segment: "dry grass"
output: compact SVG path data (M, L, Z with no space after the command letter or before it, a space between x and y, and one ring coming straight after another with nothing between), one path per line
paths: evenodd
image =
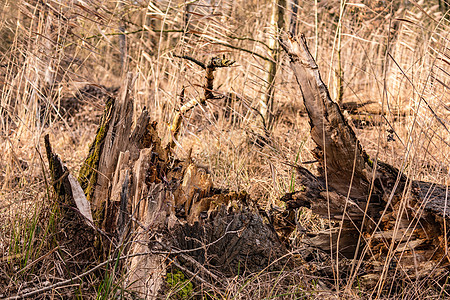
M2 157L0 161L0 218L0 298L70 277L51 239L58 217L54 215L42 149L43 134L50 133L55 149L75 175L86 155L103 107L103 94L113 93L120 83L121 61L124 54L119 41L119 27L126 26L128 70L137 75L134 95L136 112L147 106L153 119L157 121L160 134L166 142L170 139L169 124L179 104L179 92L186 86L186 99L202 96L203 71L191 62L173 56L189 55L203 62L215 55L223 55L236 61L236 66L216 71L215 87L217 94L236 94L236 102L211 101L186 114L176 150L177 157L186 157L190 149L196 162L207 167L213 176L215 186L235 190L245 190L263 205L281 205L278 199L285 193L299 188L292 164L310 161L314 145L308 135L309 127L295 78L283 58L276 78L275 97L277 121L270 135L261 145L262 123L257 111L266 89L269 29L271 1L207 0L192 1L190 19L186 18L187 5L181 1L127 1L122 5L114 1L52 1L0 0L0 7L0 146ZM448 15L437 6L437 1L408 2L362 1L347 3L342 14L338 2L323 0L316 5L311 1L300 2L296 19L297 30L305 33L317 59L323 77L334 97L338 94L337 66L339 50L344 84L344 104L362 143L370 155L400 168L412 179L428 180L448 185L450 150L450 23ZM322 254L311 254L315 267L279 273L247 274L227 281L226 288L208 291L210 298L233 299L279 298L286 299L339 297L347 282L333 284L333 277L322 278L327 272L317 271L327 262ZM109 268L61 290L55 289L48 296L63 297L68 296L108 298L111 294L102 295L101 286L108 281ZM406 291L406 298L447 295L427 281L406 283L403 291L391 290L381 296L389 298ZM305 211L299 219L304 228L320 230L328 224ZM358 283L354 282L346 297L351 298L374 296L373 291L358 290ZM302 234L297 231L293 236L294 249L301 248ZM92 260L80 267L85 270L100 262ZM89 85L97 94L79 93ZM120 273L110 281L120 287ZM340 36L336 34L338 25L342 28ZM216 2L214 6L201 4Z

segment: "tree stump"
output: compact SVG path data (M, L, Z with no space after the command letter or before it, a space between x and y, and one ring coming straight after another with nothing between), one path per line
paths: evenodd
M189 157L182 162L171 155L171 143L164 147L158 135L156 122L151 122L145 109L133 127L132 75L127 76L118 99L109 99L88 157L80 172L79 180L93 208L94 223L108 235L107 245L120 248L122 244L130 257L125 264L127 284L139 297L152 298L162 294L167 286L165 276L168 266L174 266L190 277L198 284L213 285L226 277L245 272L255 272L265 269L281 269L290 262L282 257L288 252L270 222L247 194L219 190L214 188L208 171L197 166Z

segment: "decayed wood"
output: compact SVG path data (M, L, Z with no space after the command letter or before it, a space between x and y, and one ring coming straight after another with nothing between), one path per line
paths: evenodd
M300 88L303 100L309 116L312 138L317 145L315 154L320 165L318 177L301 167L297 167L304 190L284 195L282 200L286 202L288 210L303 206L310 207L315 213L344 222L342 229L337 232L333 228L310 239L311 244L325 250L347 247L349 251L340 253L351 257L355 256L359 239L366 242L366 247L360 247L360 253L368 258L367 271L378 272L377 276L367 273L367 278L383 285L388 272L393 272L389 265L394 262L401 266L401 273L411 278L419 278L428 272L443 272L443 263L447 254L448 237L444 225L450 216L449 211L446 207L448 196L448 187L437 184L410 180L395 168L382 162L373 162L365 152L352 129L343 116L338 105L331 99L328 91L320 76L319 70L307 46L305 37L301 35L300 39L290 38L287 42L280 42L289 56L291 65ZM338 234L341 239L335 239ZM344 225L350 223L354 226Z
M344 208L346 209L345 214L345 218L349 218L354 221L362 220L364 216L366 203L365 199L358 199L348 198L331 187L326 188L326 183L323 177L317 177L308 170L300 166L296 168L300 178L300 184L305 188L302 190L286 194L279 200L286 202L287 209L295 209L301 207L306 207L311 209L317 214L331 218L332 220L339 221L343 220L344 214ZM375 215L381 209L379 203L379 202L372 201L369 208L368 215Z
M164 277L169 266L176 266L199 284L212 284L212 280L234 275L238 272L257 272L265 268L280 269L289 264L283 257L288 251L269 221L247 194L223 191L214 189L209 171L197 166L189 157L185 162L172 157L170 146L163 147L157 132L157 123L150 121L148 112L144 110L133 127L132 120L132 81L130 75L125 82L118 100L111 99L107 105L88 157L80 173L79 179L93 206L95 223L108 234L108 247L123 244L127 245L124 250L133 257L123 265L127 272L127 286L140 297L154 298L161 294L166 286ZM205 67L208 76L205 97L212 97L212 73L215 68L232 65L231 61L215 58Z
M96 257L96 251L94 248L94 241L98 236L94 226L89 204L78 182L70 173L57 154L53 152L48 134L44 138L45 147L49 166L52 185L56 194L57 205L60 212L59 219L56 223L60 230L57 230L57 237L59 247L66 249L60 253L68 259L66 267L69 272L76 270L81 266L77 262L73 262L72 258L76 256L81 260L89 261L92 257Z
M164 286L164 277L166 273L166 269L169 262L164 254L158 254L157 252L166 250L157 244L155 247L148 247L153 233L162 233L166 224L167 217L170 212L169 203L166 198L164 185L160 183L157 184L153 183L148 188L140 189L140 192L146 192L145 198L134 198L133 207L136 207L136 219L139 220L140 225L136 232L135 239L139 241L135 243L134 242L129 253L133 254L149 252L149 255L132 257L128 264L128 272L126 277L131 289L141 297L147 299L151 299L157 297ZM144 157L147 151L143 151L141 158L136 163L135 169L143 171L148 165ZM160 243L165 237L161 235L155 237ZM156 251L151 255L150 250Z
M161 161L152 144L151 147L140 151L140 157L136 162L133 169L132 200L132 215L135 222L133 240L140 241L133 244L130 250L131 255L146 252L150 255L133 257L128 264L128 276L131 289L141 297L156 297L163 292L166 285L164 277L169 265L178 266L187 276L194 276L193 280L200 284L216 284L217 278L234 275L238 272L257 272L267 267L278 270L287 264L286 260L280 259L287 251L276 233L246 193L215 193L209 174L188 160L186 163L176 163L172 169L167 164L157 165ZM160 177L165 175L165 181Z
M140 153L140 149L148 147L151 142L151 133L155 130L151 127L148 112L145 108L138 119L132 132L133 106L132 92L134 81L133 76L130 72L124 80L117 99L108 99L95 139L91 146L89 154L80 171L79 180L88 199L92 203L95 223L102 226L108 233L117 233L116 230L124 230L124 228L117 228L118 220L121 219L120 223L124 226L124 208L130 206L127 200L129 196L132 174L131 170Z
M132 75L128 74L124 84L121 88L119 95L118 100L111 97L108 98L106 104L95 138L90 147L89 154L81 168L78 179L85 193L87 198L93 206L95 222L101 219L104 212L104 205L109 196L110 183L112 180L112 175L116 167L115 163L121 151L123 151L127 144L131 128L127 127L131 122L133 102L130 96L133 84Z
M77 209L81 216L85 218L85 223L91 227L93 223L93 220L91 212L91 208L79 183L70 173L57 154L53 152L48 133L44 138L44 140L51 178L53 183L53 187L59 199L64 211L68 212L75 208Z
M318 67L307 46L303 34L299 40L290 39L287 43L281 42L282 47L287 51L291 61L291 65L300 88L305 106L308 113L311 129L311 136L318 147L316 155L325 170L329 185L342 194L346 195L351 185L351 198L365 198L368 192L373 164L363 149L354 132L342 114L337 103L332 100L326 86L322 81Z
M199 284L215 284L223 278L245 272L258 272L264 269L282 269L291 264L285 260L287 239L295 226L295 209L302 206L310 207L314 212L342 223L342 228L334 227L319 233L309 233L305 243L329 251L338 248L340 253L353 258L358 248L358 239L362 235L366 246L360 257L370 257L366 268L377 275L367 274L367 280L381 281L394 257L408 276L422 277L426 270L443 271L436 263L444 261L447 243L444 222L450 213L446 208L447 187L424 182L410 181L395 168L380 162L373 163L364 151L353 130L347 123L336 103L332 101L304 39L281 44L289 55L310 118L312 139L317 143L316 157L321 165L319 177L300 166L298 170L304 189L287 195L281 199L287 203L287 211L280 211L281 221L276 221L262 212L246 193L230 192L214 189L210 174L191 160L181 161L173 157L169 147L163 147L157 132L157 123L150 121L149 114L145 109L133 126L132 75L126 79L118 100L109 99L88 157L80 172L79 180L87 197L93 205L95 223L102 226L112 241L127 245L123 250L132 257L124 264L129 277L126 285L140 297L155 298L162 294L166 286L164 276L174 265ZM70 193L73 189L65 168L46 143L54 186L67 206L76 206ZM93 246L93 227L88 228L86 236L73 226L69 231L76 241ZM369 200L370 183L374 184ZM205 96L213 88L205 90Z
M368 196L373 170L376 167L374 185L372 195L380 196L381 200L388 201L388 196L402 190L407 183L407 178L392 166L379 162L374 163L365 152L352 129L342 114L337 104L330 97L327 88L321 79L318 68L307 46L305 38L301 36L299 40L291 38L288 42L281 42L290 57L291 65L302 93L302 97L310 119L312 137L317 145L316 155L321 166L321 173L319 179L300 167L300 173L312 190L317 189L317 183L320 189L324 188L325 177L327 178L328 188L335 191L341 195L347 196L351 185L350 199L359 199L364 203ZM422 182L412 181L412 191L414 198L419 199L425 210L443 216L444 211L445 187L441 185ZM432 196L426 199L427 191L431 186Z
M93 204L95 210L102 210L103 201L109 198L110 186L116 166L115 162L117 161L119 154L127 149L130 134L131 134L132 115L133 105L132 95L133 83L133 78L131 73L129 73L120 91L119 96L114 106L102 150L99 160L98 173L99 174L91 203Z

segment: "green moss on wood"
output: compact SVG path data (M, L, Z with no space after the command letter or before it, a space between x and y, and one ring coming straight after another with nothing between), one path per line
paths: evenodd
M106 104L106 106L103 114L94 140L90 147L89 153L84 163L79 172L78 180L85 193L86 196L89 201L92 201L92 197L95 190L98 175L98 171L99 163L104 144L105 137L108 131L114 105L114 98L109 98Z

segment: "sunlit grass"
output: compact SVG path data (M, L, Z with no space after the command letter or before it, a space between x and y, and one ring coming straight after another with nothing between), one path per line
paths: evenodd
M179 94L185 86L187 100L203 95L204 73L194 63L173 56L186 54L204 62L213 56L225 56L236 61L234 67L216 71L214 91L218 94L236 93L236 103L225 103L213 100L186 115L175 152L178 157L185 158L191 149L194 160L208 169L217 187L234 190L245 190L264 207L284 205L278 200L283 194L300 188L292 165L313 160L312 151L315 145L308 136L309 126L296 81L282 54L275 83L275 125L268 138L258 145L255 141L264 135L258 110L265 93L266 61L271 56L266 44L270 36L270 1L217 1L217 6L196 5L194 1L132 1L120 6L116 1L62 1L49 3L2 0L0 28L0 150L0 216L6 222L0 222L1 280L0 297L19 290L24 282L37 285L31 278L33 274L48 276L47 282L65 276L52 238L56 233L57 212L53 207L43 156L42 137L48 132L54 141L53 146L74 174L86 156L104 104L101 97L76 96L78 91L88 84L110 88L119 87L121 80L123 51L119 43L119 27L124 26L127 45L128 70L136 74L135 111L147 107L165 143L171 139L169 125L179 105ZM396 0L385 5L376 1L353 3L326 1L316 5L312 1L299 4L297 16L292 16L292 7L287 8L286 20L296 21L298 30L305 33L312 49L317 49L317 59L321 72L334 97L338 95L340 85L336 75L343 74L343 103L361 141L370 156L402 168L410 178L448 184L450 147L449 120L450 94L448 16L431 3L403 4ZM315 289L296 281L288 283L285 290L277 290L275 286L293 274L285 273L268 278L240 278L230 281L228 288L211 297L228 298L248 298L252 290L267 298L312 297ZM99 297L108 298L116 286L114 274L97 283ZM307 211L298 219L302 226L319 230L326 225ZM234 114L235 120L227 119L225 110ZM36 261L49 267L39 271ZM336 54L338 36L340 56Z

